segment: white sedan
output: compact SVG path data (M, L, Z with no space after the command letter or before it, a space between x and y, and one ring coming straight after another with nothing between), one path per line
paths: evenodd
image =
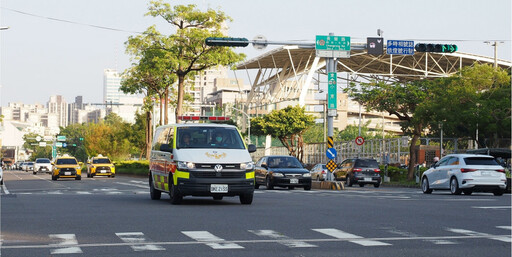
M506 180L505 169L495 161L494 157L487 155L463 154L452 154L444 157L430 168L422 174L421 185L423 193L430 194L434 190L449 190L453 194L458 195L462 193L470 195L474 192L491 192L498 196L502 195L506 187Z

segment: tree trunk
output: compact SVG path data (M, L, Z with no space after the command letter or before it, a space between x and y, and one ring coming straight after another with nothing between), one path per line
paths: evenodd
M164 109L165 107L164 114L164 125L168 124L168 89L166 89L164 95Z
M151 150L152 142L152 115L150 111L147 111L146 114L146 155L146 159L150 160L149 159Z
M178 119L179 118L177 117L182 115L182 108L184 97L184 84L185 76L180 74L178 76L178 93L176 110L175 114L176 122L179 123Z
M414 178L414 173L417 159L416 156L417 151L416 150L416 143L420 137L422 129L422 125L421 124L419 125L415 125L414 127L413 136L411 141L409 159L409 163L407 179L411 182Z

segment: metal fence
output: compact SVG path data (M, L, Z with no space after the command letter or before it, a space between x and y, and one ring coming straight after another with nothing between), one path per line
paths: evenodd
M409 150L410 138L405 137L400 138L384 139L374 139L366 140L363 145L359 146L353 141L334 142L334 147L337 152L337 156L334 161L338 163L348 158L358 157L373 158L381 163L400 164L407 164L409 160ZM328 160L326 153L327 147L326 143L315 143L311 144L304 144L304 164L326 163ZM473 140L452 138L445 138L442 140L443 150L443 155L454 153L464 153L468 149L475 149L476 145ZM420 138L419 145L435 146L441 148L441 142L440 138ZM271 147L269 150L269 155L290 155L286 147ZM265 155L265 148L258 148L256 152L251 155L255 161ZM435 156L424 156L430 161ZM431 155L432 151L425 154Z

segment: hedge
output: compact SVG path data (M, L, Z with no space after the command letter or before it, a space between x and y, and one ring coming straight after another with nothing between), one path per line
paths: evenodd
M119 174L129 174L136 175L147 176L149 171L149 162L148 160L144 160L142 161L124 161L116 162L115 167L116 165L116 173Z

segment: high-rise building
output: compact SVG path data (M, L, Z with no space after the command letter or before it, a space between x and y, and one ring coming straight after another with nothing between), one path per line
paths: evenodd
M58 126L62 127L66 127L68 124L68 107L66 102L64 98L60 95L55 95L57 96L51 96L49 101L48 104L48 113L51 114L56 114L57 116L57 122Z
M106 103L119 103L120 101L120 97L125 95L121 90L120 92L121 82L121 77L117 70L113 69L105 69L104 72L104 79L103 98L103 102Z

